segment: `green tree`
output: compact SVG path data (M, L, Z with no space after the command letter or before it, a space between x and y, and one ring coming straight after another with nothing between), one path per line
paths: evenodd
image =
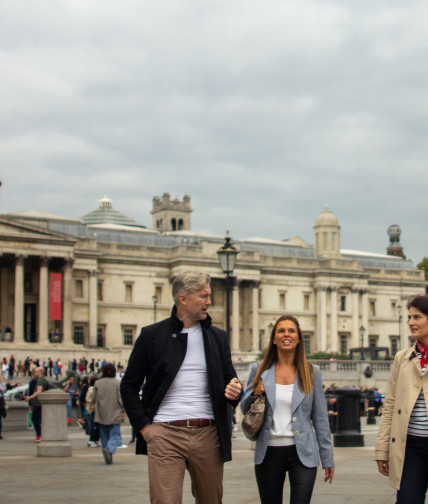
M417 268L421 270L424 270L425 277L425 281L426 279L428 282L428 257L424 257L421 261L421 262L417 264ZM425 289L427 294L428 294L428 285Z

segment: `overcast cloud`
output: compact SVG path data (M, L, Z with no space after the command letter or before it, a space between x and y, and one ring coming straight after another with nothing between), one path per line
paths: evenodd
M327 202L341 224L341 248L385 253L388 242L386 228L393 223L401 225L403 251L416 263L428 253L427 208L428 169L427 102L428 3L421 1L270 0L207 0L155 1L27 0L1 3L0 12L0 146L1 212L36 210L78 218L97 207L99 199L108 194L116 209L150 227L152 198L168 191L172 197L192 196L192 229L222 235L228 228L235 239L257 236L280 239L298 235L313 244L313 223Z

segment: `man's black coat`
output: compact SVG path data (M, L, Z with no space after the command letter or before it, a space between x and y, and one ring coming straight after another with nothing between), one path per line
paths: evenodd
M139 431L146 425L151 423L166 393L171 385L185 358L187 347L187 333L183 332L183 323L176 317L176 307L174 306L170 318L143 328L136 342L130 357L126 371L121 382L121 391L124 407L137 436L136 454L147 454L147 446ZM211 319L208 314L206 319L201 321L208 378L209 392L224 461L231 461L231 439L230 424L227 408L228 402L235 408L239 402L240 397L235 401L227 401L224 395L226 385L237 376L231 361L230 348L225 332L211 325ZM144 382L141 401L139 391Z

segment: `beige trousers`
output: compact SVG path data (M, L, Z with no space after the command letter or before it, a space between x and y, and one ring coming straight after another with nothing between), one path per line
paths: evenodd
M223 492L223 462L216 426L198 427L178 427L162 423L153 423L146 429L145 436L147 442L150 496L151 504L182 504L184 474L187 468L191 477L192 489L196 504L221 504Z

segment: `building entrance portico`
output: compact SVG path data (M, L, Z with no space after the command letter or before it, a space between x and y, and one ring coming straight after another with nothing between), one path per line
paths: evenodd
M50 313L50 301L53 294L50 290L51 275L56 272L63 279L67 262L72 255L75 240L53 233L36 232L34 228L14 223L0 219L0 227L2 234L0 244L0 342L12 342L16 345L41 344L62 340L66 321L62 315L67 312L64 300L72 298L66 293L67 285L62 281L61 291L56 302L61 304L60 317ZM71 318L69 322L71 331Z

